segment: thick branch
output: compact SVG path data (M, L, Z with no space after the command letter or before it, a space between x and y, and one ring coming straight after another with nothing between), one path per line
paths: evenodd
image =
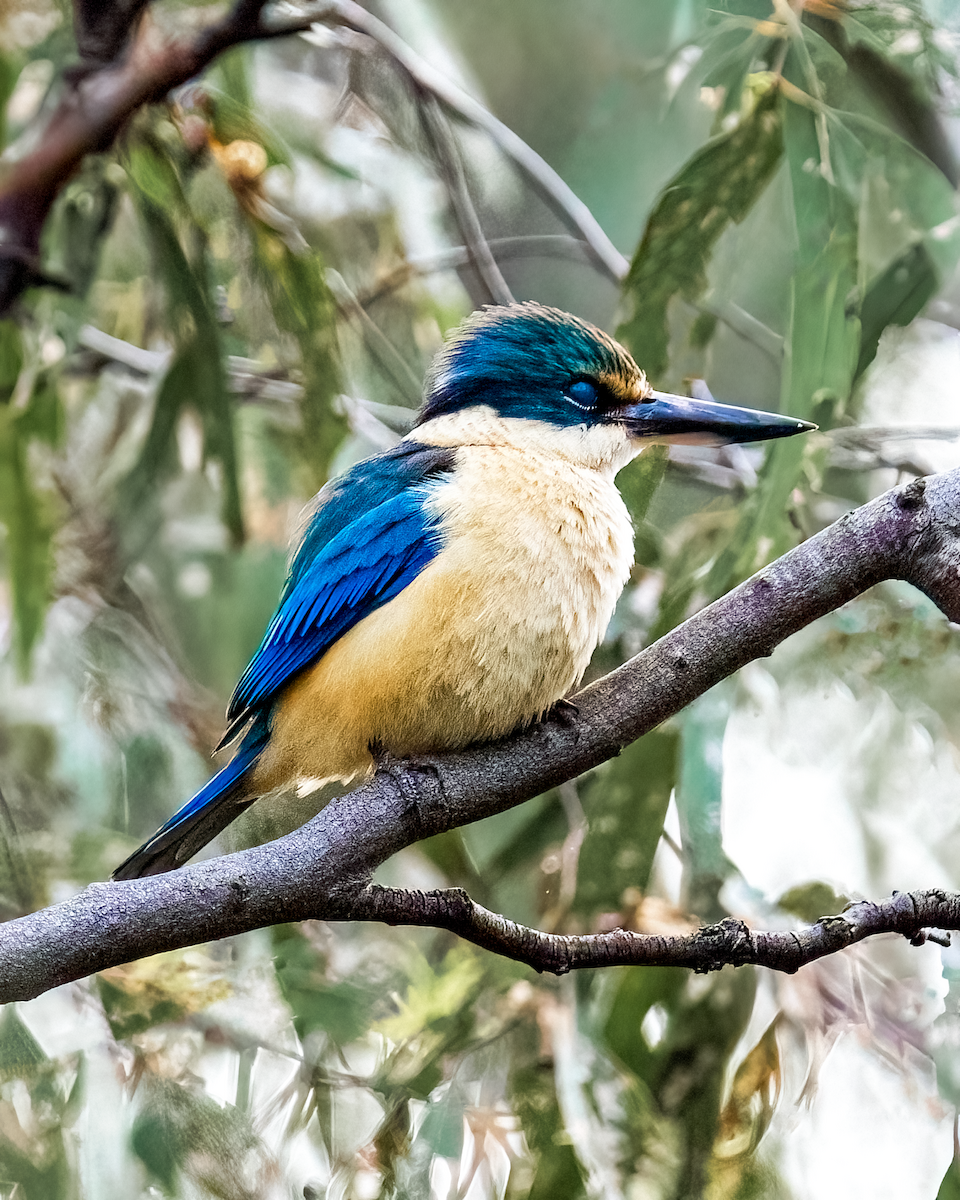
M142 3L115 9L113 15L128 18L126 29L114 20L105 43L116 49L125 42L128 29L140 19L125 56L96 70L78 72L65 85L64 95L46 127L37 148L8 168L0 185L0 313L5 312L24 289L39 278L39 250L41 230L55 198L86 154L106 148L126 121L141 105L160 100L173 88L192 78L225 48L272 34L260 21L264 1L239 0L229 14L191 40L167 40L161 37L148 18L139 19ZM90 25L81 18L91 5L79 6L81 41L89 40Z
M925 591L952 621L960 621L960 470L894 489L808 540L576 697L576 716L561 710L554 717L497 743L439 757L383 762L372 782L334 801L310 823L279 841L142 880L93 885L70 901L5 924L0 931L0 1002L32 997L53 986L131 959L280 922L305 919L373 919L378 913L397 923L423 924L423 901L414 894L401 904L396 894L367 891L372 872L394 853L420 839L505 810L608 759L751 660L769 654L784 639L883 579L905 579ZM505 953L529 936L501 919L454 907L451 920L461 920L463 933L487 945L492 921ZM583 965L605 943L596 939L566 940L569 967ZM959 927L949 897L929 919L939 927ZM891 927L912 937L928 919L921 910L912 925ZM606 962L635 961L606 950ZM752 934L754 944L767 946L766 935ZM648 949L646 961L662 961ZM866 918L856 909L857 929ZM632 942L622 953L638 953ZM672 949L663 961L677 961Z

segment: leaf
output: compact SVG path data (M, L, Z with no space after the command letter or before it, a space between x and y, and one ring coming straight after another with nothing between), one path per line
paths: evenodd
M300 405L302 428L298 449L308 469L312 487L317 490L326 481L332 457L348 428L345 417L335 408L334 402L341 388L336 326L336 306L325 280L319 256L312 252L296 255L274 231L252 217L255 273L268 298L278 328L294 337L299 347L304 390Z
M229 997L231 990L229 983L217 974L211 974L196 964L188 953L176 951L154 956L102 972L95 978L105 1014L115 1038L120 1041L164 1023L177 1021L188 1014L198 1012L215 1002Z
M821 881L813 881L808 883L794 886L782 894L776 901L777 906L787 912L797 915L805 922L814 923L821 917L840 913L849 902L849 897L837 894L831 886Z
M0 1080L21 1079L31 1079L48 1061L47 1057L20 1016L16 1004L9 1004L4 1006L0 1022Z
M586 1195L583 1172L564 1127L557 1098L553 1072L547 1062L532 1061L520 1066L515 1065L510 1078L510 1103L521 1123L526 1139L537 1165L527 1200L578 1200ZM524 1056L533 1059L535 1052Z
M675 779L679 738L674 731L656 730L629 746L621 754L595 773L581 789L581 798L590 825L579 856L577 889L573 910L585 914L620 910L624 890L631 886L642 891L646 888Z
M856 213L844 189L827 181L821 172L821 145L814 113L792 102L784 105L783 126L784 145L794 197L798 242L798 265L791 280L791 313L781 391L781 410L804 419L822 418L825 410L835 421L848 402L860 349L861 325L856 309L857 269ZM757 489L747 498L728 545L718 554L702 587L710 599L722 594L795 544L797 532L789 520L790 497L799 479L808 444L803 437L771 443ZM853 151L839 156L838 174L845 174Z
M0 51L0 149L5 148L7 141L7 128L6 124L7 104L16 86L23 64L19 55L6 51Z
M644 1036L641 1028L646 1014L655 1004L672 1005L681 993L688 973L678 968L630 967L622 971L603 1031L605 1044L616 1057L639 1078L647 1082L653 1079L654 1053Z
M221 1197L246 1197L254 1194L249 1189L250 1151L260 1149L259 1142L245 1115L231 1105L221 1107L210 1097L191 1093L180 1084L154 1076L150 1078L148 1098L134 1120L131 1135L131 1148L147 1169L162 1185L168 1194L179 1194L179 1177L182 1172L200 1185L201 1193Z
M715 686L684 711L679 773L676 798L681 827L684 862L688 893L687 907L707 922L719 919L726 914L719 902L719 890L734 868L723 850L721 821L723 768L722 754L723 742L730 710L728 683Z
M617 485L626 504L635 527L639 527L645 519L654 495L664 477L669 459L669 448L664 445L650 445L629 465L621 471L617 477Z
M772 1118L782 1087L782 1070L776 1034L779 1019L775 1018L738 1068L734 1077L728 1100L721 1113L719 1136L720 1141L747 1143L739 1147L742 1153L755 1149L766 1131Z
M781 104L778 90L773 85L759 96L752 111L731 131L716 137L699 150L666 186L649 219L623 285L625 316L616 333L654 380L666 372L668 343L667 308L675 294L692 301L707 288L707 264L714 245L730 222L741 222L771 179L782 155Z
M296 926L276 926L273 931L274 961L277 980L284 998L291 1009L298 1036L303 1040L316 1030L323 1030L339 1045L345 1045L361 1037L369 1026L374 1000L370 992L357 984L346 980L332 983L327 980L322 959Z
M158 393L151 426L137 465L121 489L124 502L136 508L142 504L157 480L174 467L176 426L185 407L193 407L203 423L205 455L218 459L223 469L222 497L222 517L236 543L242 541L244 534L238 475L238 463L233 408L226 377L223 348L209 298L210 286L206 274L205 255L201 254L199 264L195 269L186 257L170 217L145 191L138 191L137 203L166 292L178 348Z
M960 1200L960 1160L956 1156L949 1165L937 1193L936 1200Z
M107 172L108 160L102 156L87 161L78 176L65 189L55 209L54 218L48 223L47 242L55 242L50 248L51 257L60 260L62 273L69 282L70 290L75 297L82 298L86 296L99 268L101 251L118 211L120 190Z
M124 165L138 192L154 207L167 214L182 213L187 210L187 203L178 173L169 158L144 141L139 141L130 145Z
M52 564L51 544L54 526L49 500L37 492L32 483L28 454L29 441L38 433L49 441L55 440L59 429L59 404L42 388L34 393L26 409L14 410L9 403L0 405L0 521L6 528L5 549L12 592L17 661L21 674L27 672L31 650L41 630L50 595ZM12 392L11 376L18 360L16 352L0 329L0 398Z

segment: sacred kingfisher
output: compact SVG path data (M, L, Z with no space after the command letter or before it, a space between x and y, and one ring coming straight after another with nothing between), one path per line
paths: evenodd
M113 874L122 880L178 868L258 798L282 788L324 781L356 781L372 774L377 746L395 757L443 751L497 738L535 720L578 684L608 624L635 557L631 522L613 477L646 446L656 442L733 443L787 437L816 427L793 418L656 392L627 351L603 331L567 313L530 302L481 310L465 320L431 366L415 428L395 446L355 465L323 488L312 503L277 609L231 700L222 746L243 735L232 760Z

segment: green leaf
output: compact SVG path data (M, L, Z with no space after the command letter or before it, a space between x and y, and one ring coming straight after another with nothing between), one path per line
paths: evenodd
M16 1004L9 1004L4 1007L0 1023L0 1080L19 1079L31 1079L48 1061L47 1057L20 1016Z
M340 373L336 326L336 306L325 280L321 259L314 253L295 254L274 231L260 221L253 221L255 275L267 295L278 328L294 337L299 347L304 390L300 406L302 427L299 448L315 490L326 482L332 457L347 430L346 420L333 404L340 391Z
M771 179L782 155L781 106L778 90L772 86L759 96L753 109L732 131L716 137L699 150L667 185L653 211L623 285L626 316L616 333L629 348L654 381L665 372L668 362L667 305L676 294L693 301L707 288L707 263L717 241L730 222L741 222Z
M623 497L635 526L639 527L645 519L654 495L665 474L669 459L669 448L664 445L653 445L646 448L641 455L619 473L617 477L617 485Z
M724 852L722 844L722 748L729 712L729 683L715 685L684 712L679 775L676 798L681 827L685 869L687 874L688 906L705 921L714 921L725 915L718 898L720 887L734 868Z
M938 1190L936 1200L960 1200L960 1162L955 1158L950 1164Z
M536 1159L535 1175L527 1200L579 1200L586 1195L583 1173L570 1140L564 1129L562 1117L557 1099L554 1076L549 1064L542 1062L531 1062L513 1069L510 1080L510 1102L520 1121L529 1147Z
M184 408L191 407L199 414L203 425L205 454L218 460L223 468L222 517L237 544L244 537L233 408L226 377L223 346L209 299L210 288L204 252L195 268L187 259L171 219L143 190L136 195L144 226L166 291L171 320L179 346L158 393L152 423L139 460L121 492L125 502L136 507L143 503L159 477L172 469L176 459L176 427Z
M629 887L646 888L675 779L679 738L673 731L657 730L627 747L620 756L600 768L581 789L581 797L589 823L589 830L581 848L574 910L585 914L620 910L624 890Z
M323 1030L339 1045L348 1044L363 1035L369 1026L374 1000L370 993L356 984L346 981L331 983L326 978L322 959L296 926L278 926L273 929L274 961L277 980L283 995L292 1012L298 1036L303 1039L316 1030Z
M131 1148L147 1169L162 1185L168 1194L179 1194L179 1174L185 1174L201 1185L201 1193L220 1197L249 1196L250 1152L260 1145L245 1115L231 1105L222 1107L209 1097L192 1093L178 1083L153 1076L148 1079L149 1096L132 1123Z
M21 335L18 326L11 320L1 320L0 325L0 403L5 404L9 402L23 365L23 351Z
M118 212L120 189L107 172L111 160L101 156L88 159L77 177L64 189L45 236L51 258L58 263L58 268L69 282L72 295L78 298L85 298L99 268L102 247Z
M31 407L19 413L8 405L0 408L0 522L6 529L5 549L13 599L16 655L20 671L26 674L31 650L42 628L44 615L49 601L52 570L51 544L54 526L48 500L37 492L32 484L28 460L28 446L31 430Z
M822 916L839 914L849 902L849 898L836 893L831 886L821 881L813 881L808 883L794 886L782 894L776 901L777 906L786 911L796 915L808 923L814 923Z
M604 1042L612 1054L641 1080L650 1081L655 1057L641 1030L645 1015L654 1004L673 1006L682 991L689 973L679 968L639 967L628 967L621 972L603 1030Z
M5 148L7 141L6 112L8 102L18 80L23 64L21 56L15 53L0 50L0 149Z
M187 210L186 198L176 169L168 157L160 153L152 146L143 141L137 141L130 146L124 164L128 173L138 192L156 208L167 214L181 213Z

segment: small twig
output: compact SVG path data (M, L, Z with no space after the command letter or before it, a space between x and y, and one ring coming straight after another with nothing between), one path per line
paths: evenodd
M703 974L727 966L757 965L792 974L802 966L878 934L899 933L917 946L927 939L950 944L923 932L927 928L960 930L960 894L936 890L896 894L879 902L861 901L840 915L824 917L800 931L757 932L742 920L730 917L685 936L642 934L622 929L594 935L566 935L547 933L518 924L473 902L462 889L415 892L371 886L358 896L351 916L355 919L373 919L393 925L419 925L446 929L480 946L541 971L561 975L573 970L618 965L648 965L686 967Z
M375 281L370 288L357 294L357 302L367 308L390 293L404 286L416 277L463 267L472 261L466 246L454 246L428 256L411 257ZM575 260L593 262L585 253L588 249L585 242L565 234L547 234L543 235L525 235L486 239L486 243L498 261L528 256L557 256Z
M491 300L497 305L513 304L514 299L488 244L470 193L461 154L446 117L435 97L429 94L420 96L419 106L422 126L434 150L456 219L472 263Z
M420 406L422 387L420 380L396 347L386 336L360 303L341 275L329 267L325 274L328 286L341 314L358 321L364 340L378 362L393 382L414 407Z
M713 316L724 324L738 336L754 345L778 365L782 362L784 350L784 339L753 315L731 301L716 299L712 291L693 304L697 310Z
M627 273L629 262L615 247L587 206L548 163L513 131L476 100L457 87L416 53L388 26L352 0L325 0L296 17L272 26L278 32L295 32L310 23L340 25L366 35L378 43L421 92L431 94L450 112L486 132L525 174L539 193L562 219L584 239L595 259L613 281L619 284Z

